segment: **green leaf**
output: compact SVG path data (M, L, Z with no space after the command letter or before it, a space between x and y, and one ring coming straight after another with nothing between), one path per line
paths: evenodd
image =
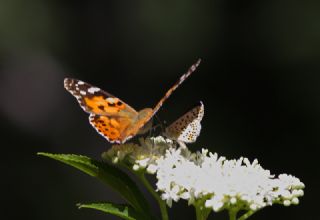
M123 205L108 203L94 203L90 204L78 204L78 206L81 210L81 208L86 208L98 210L103 212L117 216L123 219L130 220L140 220L141 218L131 206Z
M57 160L74 167L78 169L91 176L96 177L116 191L138 212L150 217L150 210L147 201L135 183L126 173L119 169L106 163L94 160L88 157L79 155L69 154L57 154L45 153L41 152L37 154L44 156Z

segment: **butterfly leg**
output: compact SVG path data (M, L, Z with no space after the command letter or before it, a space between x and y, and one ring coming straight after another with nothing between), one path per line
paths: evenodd
M164 126L165 122L166 121L162 122L158 116L156 114L155 117L158 122L158 124L152 128L155 129L158 127L162 128L161 129L161 135L165 130Z
M187 147L185 143L181 141L177 141L177 142L179 145L181 149L187 149Z
M152 119L148 121L138 132L138 134L144 134L152 129L153 120Z

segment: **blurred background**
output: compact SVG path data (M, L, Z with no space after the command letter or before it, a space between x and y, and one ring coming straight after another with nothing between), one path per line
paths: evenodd
M190 146L193 151L205 147L230 159L244 156L252 160L257 158L262 166L274 174L287 173L297 176L306 184L305 195L298 206L284 207L276 206L262 210L249 219L317 219L314 215L319 196L319 169L318 158L320 122L320 3L315 1L236 1L226 0L124 1L114 0L104 1L0 0L0 67L1 167L4 175L1 181L1 219L16 219L51 220L64 219L91 220L116 219L92 210L78 210L75 205L79 202L106 201L122 202L121 198L98 181L56 161L36 156L37 151L82 154L98 159L103 151L111 147L88 123L87 115L78 105L76 101L63 87L63 77L74 77L84 80L118 96L136 109L152 107L189 66L200 57L203 61L198 69L167 101L158 114L161 120L171 122L200 100L206 105L202 132L196 144ZM194 219L193 209L183 202L179 202L169 211L172 218ZM211 215L210 219L227 219L225 212Z

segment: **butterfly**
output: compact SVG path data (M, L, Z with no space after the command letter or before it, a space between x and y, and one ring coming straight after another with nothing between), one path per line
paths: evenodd
M204 115L204 106L202 102L200 102L192 108L171 124L167 127L166 128L164 132L164 136L168 137L169 139L177 141L181 146L185 146L185 143L191 143L195 142L197 138L200 134L201 128L201 121Z
M103 90L80 80L69 78L64 78L64 86L68 92L70 92L77 100L83 110L89 114L89 122L97 131L100 134L110 142L120 144L124 143L139 133L143 133L150 128L152 123L151 119L161 107L166 99L171 95L173 91L177 89L179 85L185 81L196 69L199 65L201 60L199 59L196 63L191 66L186 73L182 75L176 83L167 91L162 99L158 102L154 108L147 108L137 111L133 108L118 98Z

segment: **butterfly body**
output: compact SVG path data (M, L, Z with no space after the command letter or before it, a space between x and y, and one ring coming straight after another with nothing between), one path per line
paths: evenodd
M83 110L90 114L89 119L90 124L97 130L97 132L107 139L111 143L124 143L131 138L140 133L144 132L150 128L152 123L151 119L155 113L159 110L163 103L172 93L191 73L195 71L196 67L200 64L200 59L198 62L192 65L186 73L182 75L176 83L167 91L165 95L157 104L154 108L145 108L139 111L136 110L121 100L107 92L80 80L69 78L65 78L64 82L64 86L77 100Z

